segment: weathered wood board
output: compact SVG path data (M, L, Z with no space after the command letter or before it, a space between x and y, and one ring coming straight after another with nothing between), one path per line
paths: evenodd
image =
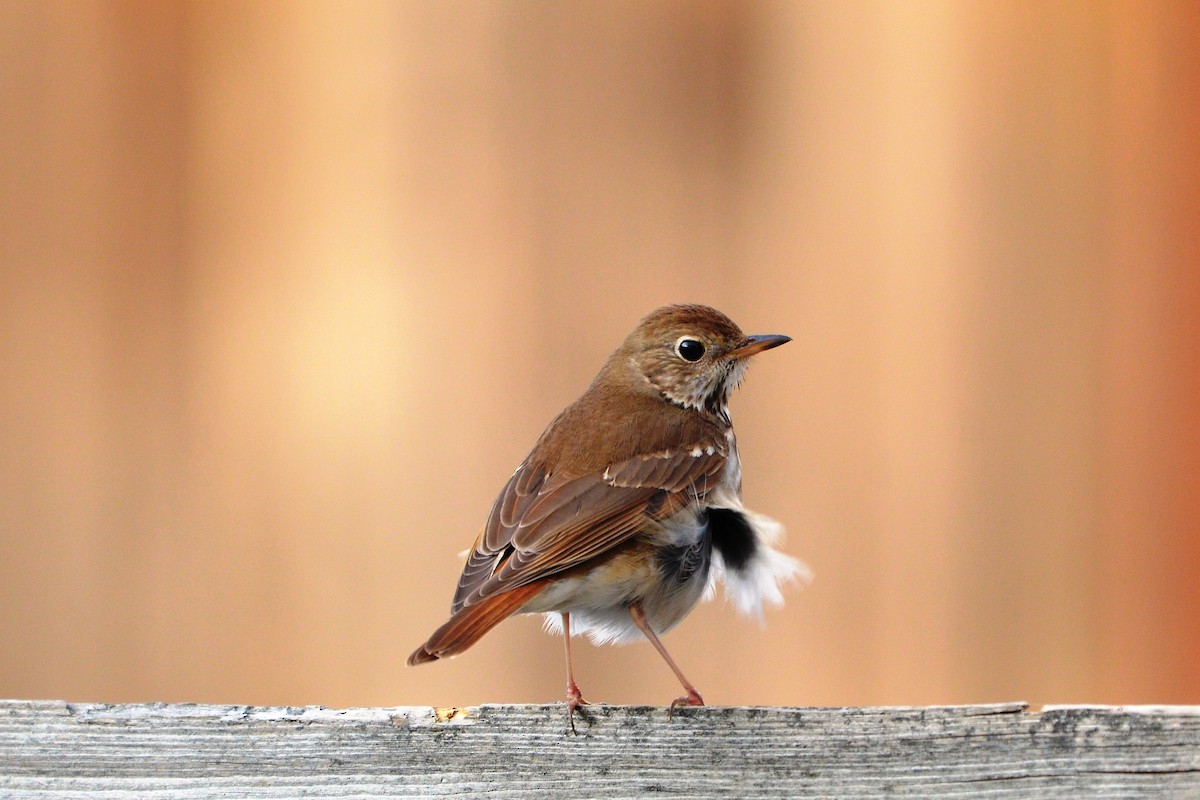
M270 798L425 797L484 792L500 798L731 797L780 798L865 798L886 796L1024 798L1200 798L1200 707L1058 707L1031 714L1022 703L953 707L837 708L684 708L670 718L664 708L596 706L580 710L577 737L569 733L563 705L435 709L424 707L338 709L192 705L113 705L36 701L0 701L0 798Z

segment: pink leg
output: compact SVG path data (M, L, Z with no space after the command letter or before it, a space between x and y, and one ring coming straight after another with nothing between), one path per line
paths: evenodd
M671 704L671 710L680 705L704 706L704 701L693 685L687 680L658 637L648 624L644 613L639 604L633 602L630 606L630 614L635 624L646 636L666 662L687 692L687 695L676 698Z
M577 734L574 723L574 717L575 709L581 705L588 705L574 679L571 643L570 622L569 612L561 612L564 636L566 663L568 680L567 685L567 699L569 722L572 733Z

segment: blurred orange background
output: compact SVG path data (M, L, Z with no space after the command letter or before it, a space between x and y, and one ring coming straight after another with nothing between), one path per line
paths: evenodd
M639 317L665 302L702 301L726 311L749 332L790 334L795 342L758 360L734 401L750 507L780 519L817 580L758 628L719 601L700 608L665 641L711 704L908 704L982 702L1200 703L1200 12L1195 2L443 3L13 2L0 8L0 697L347 705L543 702L563 697L562 646L529 617L506 622L459 659L409 670L403 660L446 616L460 561L504 481L554 414L577 395ZM576 648L578 679L590 700L663 704L679 692L651 647L591 648Z

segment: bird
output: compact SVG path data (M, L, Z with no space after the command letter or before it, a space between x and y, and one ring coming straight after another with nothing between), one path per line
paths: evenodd
M785 335L747 335L726 315L709 306L690 304L661 307L645 317L610 356L585 392L551 422L503 487L467 557L451 605L451 616L407 660L412 666L460 654L500 622L515 614L544 614L546 631L564 636L568 719L573 733L576 708L587 703L574 677L571 636L586 633L596 645L646 639L654 646L685 690L669 706L703 706L704 700L659 639L722 583L726 595L743 614L761 620L763 605L781 606L784 584L808 581L809 571L801 561L776 549L783 530L778 522L743 507L742 467L728 405L731 392L740 384L751 356L790 342Z

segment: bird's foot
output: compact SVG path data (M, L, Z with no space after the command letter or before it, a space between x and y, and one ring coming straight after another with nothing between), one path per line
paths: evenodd
M689 688L687 695L679 697L672 701L669 708L669 718L672 718L675 708L679 706L704 706L705 704L699 693L694 689Z
M568 716L570 729L573 735L578 735L574 722L575 710L580 706L590 705L590 703L584 699L578 685L571 681L567 687L567 693L566 700L568 708Z

